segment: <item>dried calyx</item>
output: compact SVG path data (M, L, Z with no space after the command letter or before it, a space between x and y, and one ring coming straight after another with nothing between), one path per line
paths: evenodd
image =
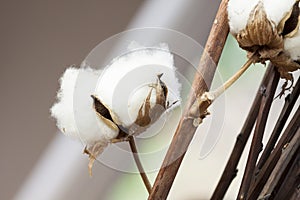
M285 46L285 40L294 37L298 33L299 27L299 0L294 1L294 3L286 12L280 11L284 15L278 23L276 23L275 17L266 12L267 9L271 11L271 7L278 6L275 1L273 6L271 1L266 1L260 0L251 11L250 13L245 27L237 32L231 31L237 40L240 46L251 54L255 52L258 54L256 62L264 63L265 61L269 60L277 67L281 77L287 80L293 80L292 74L290 72L294 71L300 68L298 61L291 57L291 52ZM229 20L234 21L234 17L239 17L238 15L234 15L235 10L231 9L232 5L229 5L228 10ZM232 21L230 24L232 30L235 25ZM281 8L277 8L273 10L278 10Z

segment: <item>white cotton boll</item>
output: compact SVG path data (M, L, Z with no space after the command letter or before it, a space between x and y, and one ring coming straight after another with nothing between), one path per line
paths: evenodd
M115 112L118 117L116 122L126 127L132 124L136 119L138 114L138 110L145 100L151 88L150 85L156 84L158 79L157 75L163 73L161 80L166 84L169 90L168 100L172 103L173 101L180 100L180 89L181 85L176 77L176 71L174 64L173 56L169 51L167 44L161 44L156 47L146 48L141 46L136 43L132 43L127 54L114 59L112 63L108 66L106 68L98 82L95 93L100 99L103 102ZM154 101L152 96L151 102L153 105Z
M51 114L57 121L57 125L64 134L80 140L84 143L93 145L95 142L102 143L102 147L108 145L109 140L116 137L119 131L108 126L97 116L93 106L93 101L90 95L93 94L94 89L101 72L87 68L82 68L78 69L74 68L68 68L60 79L61 87L57 95L58 99L57 103L55 103L51 109Z
M288 53L292 60L300 60L300 30L298 30L298 32L293 37L289 38L285 38L284 43L284 48L287 53Z
M230 0L228 3L228 8L227 6L229 24L230 28L230 32L235 35L236 34L237 34L246 27L249 17L249 16L251 12L257 4L258 4L259 0Z
M291 10L293 6L296 1L294 0L230 0L228 3L228 9L227 7L230 30L230 31L233 35L237 34L246 27L251 12L260 1L263 5L264 11L265 11L268 19L272 24L276 28L281 21Z
M296 1L294 0L265 0L263 1L264 5L264 8L267 15L267 18L277 26L280 22L291 10Z

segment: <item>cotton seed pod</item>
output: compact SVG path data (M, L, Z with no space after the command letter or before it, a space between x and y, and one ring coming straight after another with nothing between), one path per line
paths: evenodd
M299 30L299 0L288 0L284 1L278 0L230 0L228 4L228 15L230 31L237 40L241 48L242 48L249 52L249 56L256 52L256 62L260 62L264 63L266 60L270 60L278 69L282 78L289 80L293 79L291 74L289 73L300 68L300 66L297 61L300 51L297 50L300 46L291 45L291 37L298 41L297 37ZM293 44L300 44L300 40L299 42Z
M112 142L125 140L130 135L136 135L142 133L150 126L170 107L169 104L180 100L180 85L177 78L172 55L165 44L163 44L153 49L147 49L140 47L129 54L113 60L113 62L102 71L89 68L68 68L60 80L61 87L57 95L57 102L51 108L51 115L56 119L58 128L66 135L81 141L86 145L84 152L89 155L90 160L88 167L91 176L93 163L99 154L101 154L107 145ZM132 73L139 80L132 79L129 73ZM138 89L133 93L130 89ZM121 97L118 90L123 92ZM125 77L129 75L129 82ZM123 84L124 77L127 84ZM126 95L132 98L125 98Z

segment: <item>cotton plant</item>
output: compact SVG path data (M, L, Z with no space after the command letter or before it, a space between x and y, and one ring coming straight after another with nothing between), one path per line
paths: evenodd
M300 69L300 46L299 15L299 0L229 0L227 8L228 20L230 32L235 38L241 48L247 51L248 55L248 60L236 74L223 84L224 85L214 91L204 93L201 97L197 98L191 109L190 117L195 119L194 122L195 126L199 125L202 121L209 113L207 109L218 96L219 96L229 87L254 63L264 63L269 60L277 69L281 78L286 80L279 95L280 96L293 85L293 76L291 72ZM288 81L291 81L291 86L287 87Z
M134 43L128 48L128 53L113 59L111 63L102 70L96 70L86 66L79 68L71 67L66 70L60 79L60 88L57 94L57 101L50 110L52 116L56 121L58 128L66 135L81 141L85 146L84 152L89 155L89 163L88 167L90 175L92 174L92 168L95 160L109 144L119 142L131 140L135 136L144 132L150 127L155 125L155 123L164 114L180 104L180 90L181 86L176 76L176 70L173 57L166 44L161 44L157 46L147 48ZM125 77L129 77L128 81Z
M299 47L300 43L299 34L299 0L287 0L283 1L279 0L238 0L230 0L228 4L228 14L230 29L230 31L237 40L241 48L245 49L248 53L249 57L254 54L254 62L260 62L264 63L268 59L277 67L281 77L287 80L292 80L292 76L290 72L294 71L300 68L298 61L300 57L300 52Z

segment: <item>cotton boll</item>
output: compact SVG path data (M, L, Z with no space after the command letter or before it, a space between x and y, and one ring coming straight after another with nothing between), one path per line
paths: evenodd
M87 145L93 145L96 143L102 144L102 146L106 146L110 139L117 137L118 131L106 125L97 115L93 107L93 100L90 95L93 94L94 89L101 72L87 68L82 68L78 69L74 68L68 68L60 79L61 87L57 95L58 99L57 103L55 103L51 109L51 114L57 121L57 125L64 134L80 140Z
M231 32L234 35L238 42L240 47L247 51L249 56L254 56L255 62L265 63L265 61L270 60L277 68L280 74L281 78L292 81L293 79L291 72L299 69L299 63L292 61L298 58L297 39L291 39L297 34L298 28L299 8L298 1L294 0L288 0L284 1L278 0L258 0L254 1L238 0L230 0L228 6L228 15Z
M287 53L288 53L292 60L300 60L300 32L298 29L298 32L293 37L289 38L285 38L284 43L284 48Z
M278 26L282 19L283 19L288 15L296 1L294 0L264 0L263 2L265 11L269 20L269 21L273 22L275 26Z
M257 4L258 4L259 0L230 0L228 3L228 7L227 7L229 23L230 28L230 32L235 35L245 28L248 22L249 16L251 12Z
M152 87L157 81L158 79L157 75L163 74L162 79L170 90L172 95L169 95L169 101L172 102L176 100L180 100L180 85L176 76L176 71L174 65L173 57L166 44L161 44L160 46L148 48L142 47L135 43L133 43L127 54L114 59L112 63L107 67L99 79L95 93L102 101L116 113L116 118L114 119L117 124L127 127L133 124L137 118L139 109L144 102ZM155 104L153 96L151 99L151 105Z
M131 135L142 133L156 122L159 117L164 114L168 107L168 102L172 103L180 100L180 85L176 76L176 72L173 61L173 57L165 43L153 48L145 48L141 47L137 44L133 44L131 49L128 54L114 59L110 65L106 67L104 72L91 69L87 67L78 69L74 68L68 68L60 80L61 87L57 95L58 99L51 109L51 114L57 121L57 125L65 135L78 139L84 143L86 147L84 152L89 155L89 172L91 176L93 164L96 158L110 142L126 139L126 133Z
M282 19L288 15L296 1L294 0L283 0L285 1L279 0L230 0L228 3L228 9L227 7L230 30L233 35L238 34L241 30L245 29L246 26L248 22L250 14L258 3L260 2L263 4L263 8L266 13L268 20L273 23L272 24L275 28L278 26Z

